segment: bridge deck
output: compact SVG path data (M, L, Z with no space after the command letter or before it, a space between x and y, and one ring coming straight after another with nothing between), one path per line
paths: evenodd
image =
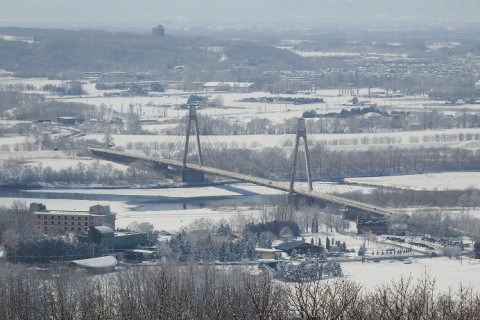
M289 192L289 187L284 185L281 183L261 178L211 167L192 164L187 164L187 168L191 170L200 171L209 174L237 180L271 188L287 192ZM385 208L380 207L338 196L324 193L316 193L305 190L294 190L295 194L318 200L320 200L372 213L379 215L388 215L391 211ZM169 159L157 158L153 158L135 154L111 150L90 148L90 151L95 155L107 158L121 158L127 161L133 161L140 160L156 164L160 164L178 168L182 168L183 163L180 161Z

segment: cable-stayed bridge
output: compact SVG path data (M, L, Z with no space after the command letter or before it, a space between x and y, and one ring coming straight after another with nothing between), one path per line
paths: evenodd
M223 169L204 164L204 154L201 147L199 129L195 106L192 105L187 120L183 146L183 155L182 160L170 159L159 157L150 157L139 154L125 152L108 149L90 149L93 155L99 157L109 160L127 163L138 161L150 163L158 167L165 167L181 169L183 181L190 182L203 181L205 174L223 177L279 190L286 192L291 195L296 195L308 198L327 202L343 206L347 209L352 209L367 213L386 216L392 211L388 209L325 192L318 192L313 190L310 153L308 146L306 128L304 119L298 119L298 122L290 167L290 180L288 186L283 182L278 181ZM300 188L295 188L295 180L298 162L302 162L307 176L307 190ZM194 164L187 161L188 157L190 142L190 136L192 132L192 123L195 130L198 164ZM303 159L298 157L300 144L303 140Z

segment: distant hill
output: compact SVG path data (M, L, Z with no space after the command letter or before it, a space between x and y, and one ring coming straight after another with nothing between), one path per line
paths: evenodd
M172 75L172 77L188 76L193 81L213 79L216 72L221 72L222 79L234 81L243 81L238 78L238 69L250 69L252 73L285 68L292 70L309 68L309 64L306 60L288 51L243 41L218 40L205 37L190 38L169 36L162 38L155 37L149 34L117 33L95 30L83 30L79 31L50 29L0 28L0 49L0 69L14 72L18 75L41 76L55 76L63 74L92 71L134 71L143 72L148 71L166 75L177 66L183 66L184 75Z

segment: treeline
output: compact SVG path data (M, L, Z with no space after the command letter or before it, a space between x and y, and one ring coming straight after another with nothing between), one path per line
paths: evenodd
M270 221L262 223L251 223L247 224L246 229L248 232L252 232L254 234L260 235L261 233L268 232L272 232L276 236L280 238L285 228L288 228L291 236L296 237L300 236L301 231L300 228L296 222L292 221L272 220L274 221Z
M13 91L6 91L0 90L0 114L4 117L8 118L12 117L12 112L18 108L28 107L32 105L37 105L45 102L45 96L38 94L25 94Z
M453 115L442 112L434 111L404 112L388 114L375 107L370 108L345 110L339 113L332 113L325 115L318 115L315 110L304 111L303 117L309 118L306 122L308 134L321 134L332 133L336 134L351 133L367 133L390 132L446 129L461 128L480 128L480 114L476 112L470 112L460 109ZM281 122L274 122L266 118L254 118L247 122L233 121L203 115L199 124L199 131L201 135L247 135L270 134L274 135L295 133L297 123L295 118L287 119ZM165 129L161 133L167 135L183 135L185 130L186 119L173 128ZM378 116L368 117L361 117L364 112L373 112Z
M406 149L394 147L390 147L386 149L376 149L349 151L320 151L325 157L325 162L317 165L312 165L318 172L327 174L325 176L339 176L343 177L354 176L373 176L393 174L429 172L454 171L463 171L478 170L480 167L480 151L457 148L440 147L438 148L424 148Z
M152 165L142 162L133 162L124 170L115 168L111 163L103 164L96 160L90 164L86 165L80 162L76 165L56 170L51 167L43 167L41 164L37 165L30 165L27 163L22 163L15 159L4 161L0 170L0 185L12 187L35 186L41 186L47 184L67 185L78 184L116 185L141 184L156 183L160 180L165 179L165 173L154 169Z
M0 91L0 114L7 119L16 120L46 120L57 121L57 118L61 116L69 116L86 119L94 118L97 108L94 106L81 103L68 103L52 100L46 102L44 95L34 94L27 94L10 91Z
M331 150L319 144L309 147L311 158L311 166L314 177L319 179L361 176L376 176L398 174L410 174L426 172L463 171L472 171L480 169L480 151L460 148L436 147L403 148L391 146L387 148L370 148L366 150ZM253 148L253 142L247 147L243 148L236 144L224 144L204 143L202 147L205 155L205 164L209 166L271 179L279 178L284 179L289 177L291 170L293 142L288 139L282 146L258 150ZM182 154L175 143L140 143L127 145L127 149L143 150L149 155L175 159L180 159ZM304 168L304 161L301 156L298 160L300 168ZM189 161L196 161L196 154L191 154Z
M413 190L407 189L403 190L388 188L374 189L371 194L362 196L369 199L381 206L390 207L405 207L406 204L413 207L446 207L473 208L480 207L480 190L471 188L466 190Z
M427 276L416 281L410 278L403 278L368 291L352 281L345 279L330 281L321 280L288 284L271 281L267 275L254 276L233 268L228 271L220 271L211 266L200 266L190 265L186 267L166 263L158 266L124 270L107 276L90 277L85 274L68 270L51 276L17 266L2 265L0 276L0 318L5 319L215 319L431 319L455 319L470 320L477 319L480 312L480 295L470 287L461 287L443 292L439 291L434 280Z
M44 264L64 261L62 262L81 259L92 258L92 250L95 250L93 246L85 244L76 244L62 240L63 239L47 238L31 241L27 241L21 240L11 246L9 242L5 247L7 260L13 263L46 263ZM97 255L101 251L97 249Z
M324 103L324 99L322 98L317 98L297 97L263 97L259 98L244 98L239 101L246 102L250 102L271 103L292 103L296 105L300 105L318 103Z
M407 149L392 147L385 149L351 150L326 150L323 146L311 147L311 166L313 175L318 178L337 178L357 176L379 176L384 175L429 172L458 171L472 171L480 169L480 151L445 147L435 148L423 148ZM219 150L211 149L204 153L214 155L207 158L207 164L227 170L268 178L277 177L282 178L289 177L291 170L291 146L287 148L272 148L259 151L250 149L232 148L227 148ZM304 160L299 157L299 167L304 168ZM223 161L214 161L221 158Z

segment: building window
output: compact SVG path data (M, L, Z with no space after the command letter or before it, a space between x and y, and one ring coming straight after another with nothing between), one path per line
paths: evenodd
M74 225L74 222L72 220L71 225Z
M61 221L58 221L57 224L60 225L61 223Z
M88 222L84 222L84 225L87 226L88 226Z
M71 227L71 229L73 232L75 228L73 227Z

